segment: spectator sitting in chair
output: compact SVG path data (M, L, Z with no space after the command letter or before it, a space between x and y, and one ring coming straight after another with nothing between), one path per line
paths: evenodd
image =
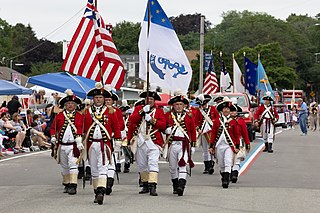
M26 132L26 127L22 120L22 116L20 114L16 113L15 112L12 116L12 120L11 123L12 125L18 133L16 136L16 144L15 149L19 150L22 149L22 144L25 138Z
M37 130L36 127L39 125L35 122L32 122L31 124L31 128L30 132L32 141L34 146L38 146L41 149L45 148L49 148L51 147L50 143L47 142L47 138L44 134L44 133Z

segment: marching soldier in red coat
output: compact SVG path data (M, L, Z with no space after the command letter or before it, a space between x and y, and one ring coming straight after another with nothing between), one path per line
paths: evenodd
M238 137L240 137L236 139L240 142L236 142L236 148L239 149L245 146L246 152L249 153L250 151L250 142L248 132L245 121L238 113L242 113L242 109L237 103L233 103L236 108L236 109L231 110L230 114L233 120L234 119L236 121L237 129L236 127ZM235 158L233 167L232 168L231 175L230 180L231 178L232 183L236 183L238 179L239 172L241 160L242 161L245 159Z
M205 168L203 172L203 174L210 174L210 175L214 173L214 167L215 163L214 159L208 150L208 146L209 146L212 127L214 120L215 120L219 118L219 114L215 106L210 106L207 104L211 101L211 96L209 95L205 95L201 94L196 98L196 102L199 106L199 107L195 112L194 114L198 136L197 139L198 141L199 139L203 150L203 157ZM223 100L223 96L219 96L213 101L220 102Z
M167 136L167 142L169 146L169 151L168 157L171 176L172 181L173 185L173 194L178 194L178 196L182 196L186 185L187 171L187 162L190 168L195 167L190 157L195 153L196 137L196 130L195 125L192 114L185 109L189 102L183 95L177 95L169 100L168 104L172 106L172 110L166 113L165 116L166 116L167 128L165 132Z
M108 172L107 187L106 194L109 195L112 191L112 187L113 185L115 172L119 173L121 170L120 156L122 140L117 140L119 141L113 141L112 146L113 144L113 149L112 147L113 153L111 159L112 164L109 164L108 168ZM105 98L105 102L107 107L113 108L115 114L117 118L119 127L120 128L120 132L125 130L124 120L122 116L122 112L119 108L114 105L119 99L118 95L113 92L111 85L105 85L105 89L109 91L112 95L111 99L110 97Z
M140 105L135 107L134 111L130 117L130 125L139 126L137 137L137 147L136 160L141 177L141 180L143 184L143 187L139 194L144 194L149 192L151 196L157 196L156 187L158 180L159 165L158 164L160 153L163 144L163 140L161 132L166 129L166 122L163 110L157 107L154 101L160 101L161 98L156 91L149 91L149 97L145 106ZM140 94L140 98L147 98L147 92L145 91Z
M93 104L85 113L84 132L86 132L86 137L88 157L90 162L93 186L95 194L95 198L94 202L102 206L104 198L104 194L110 194L112 190L114 170L112 175L108 170L109 164L115 164L112 160L112 148L111 140L113 139L116 141L121 139L120 131L117 117L114 109L105 105L105 98L111 98L112 94L108 91L104 89L101 83L96 83L96 88L90 90L87 94L88 97L93 97ZM107 182L107 176L108 178L108 185Z
M67 96L61 99L59 103L60 108L64 108L64 110L58 114L56 116L52 124L50 129L51 141L55 145L57 152L56 156L57 162L61 165L62 171L64 189L64 193L72 195L77 193L77 184L78 166L77 161L80 155L80 153L84 148L82 143L83 123L83 116L78 112L76 110L77 105L81 104L81 100L74 95L72 91L68 89L66 92Z
M210 136L212 128L213 122L211 117L212 111L211 113L212 108L207 104L211 101L211 96L206 94L201 94L196 97L196 101L195 103L199 105L198 109L194 111L194 115L195 119L194 120L196 124L196 128L198 135L197 140L199 144L201 144L203 151L203 159L205 168L204 169L203 174L213 174L214 172L214 165L215 163L213 159L211 154L209 153L208 148L210 141Z
M261 128L260 129L262 134L262 136L265 142L265 149L262 151L265 152L273 153L272 145L273 145L275 133L275 128L274 124L278 121L279 117L278 112L277 114L276 108L273 107L271 103L273 100L271 96L271 92L267 92L265 97L261 98L264 100L264 104L260 105L254 115L255 123L256 126Z
M237 131L237 125L234 119L231 118L230 113L231 110L236 110L235 106L232 103L226 96L223 102L219 103L216 107L220 114L220 118L214 121L211 138L209 151L213 154L216 152L218 162L220 169L220 173L222 177L222 188L228 188L231 170L234 160L234 155L240 150L236 148L239 144L239 141L236 139L239 138Z
M133 156L131 150L127 150L129 153L130 151L130 158L125 152L124 146L127 146L127 134L129 126L130 126L129 121L129 116L130 116L132 112L132 108L131 110L130 107L127 102L127 100L122 100L122 106L119 107L120 111L121 109L123 119L124 121L125 129L121 131L121 132L123 151L125 154L125 160L123 173L129 173L130 169L130 165L133 160Z

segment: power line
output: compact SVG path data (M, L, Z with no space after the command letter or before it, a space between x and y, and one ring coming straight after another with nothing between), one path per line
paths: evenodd
M45 36L40 39L46 39L51 35L58 31L59 30L65 25L71 21L74 17L78 16L79 13L84 10L85 7L82 7L79 11L70 18L65 22L57 28ZM41 46L49 40L46 40L44 41L32 48L18 55L8 59L8 60L12 60L19 57L24 55L36 49Z

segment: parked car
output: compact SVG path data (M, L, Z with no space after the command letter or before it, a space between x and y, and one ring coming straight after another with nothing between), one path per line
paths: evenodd
M242 108L243 112L239 114L244 118L247 128L250 141L253 141L255 138L256 130L255 132L254 123L254 117L253 115L254 111L253 109L258 106L257 103L251 102L247 94L245 93L217 93L212 95L213 99L218 96L224 96L229 98L230 99L237 99L237 104ZM216 103L209 103L212 105Z

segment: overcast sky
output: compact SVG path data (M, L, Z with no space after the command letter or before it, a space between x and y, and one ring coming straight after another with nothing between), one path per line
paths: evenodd
M31 1L21 0L0 0L0 18L6 20L9 24L14 25L17 23L30 24L39 39L45 37L49 40L54 41L70 40L82 16L84 6L86 5L87 0L35 0ZM275 17L283 20L293 13L312 16L313 17L320 12L320 0L218 0L158 0L168 17L173 16L177 16L181 14L188 14L201 13L214 25L220 24L222 13L231 10L241 11L246 10L257 12L265 12ZM98 9L104 20L107 23L115 24L124 20L132 22L141 22L145 12L146 4L147 0L98 0ZM54 34L49 34L54 31Z

